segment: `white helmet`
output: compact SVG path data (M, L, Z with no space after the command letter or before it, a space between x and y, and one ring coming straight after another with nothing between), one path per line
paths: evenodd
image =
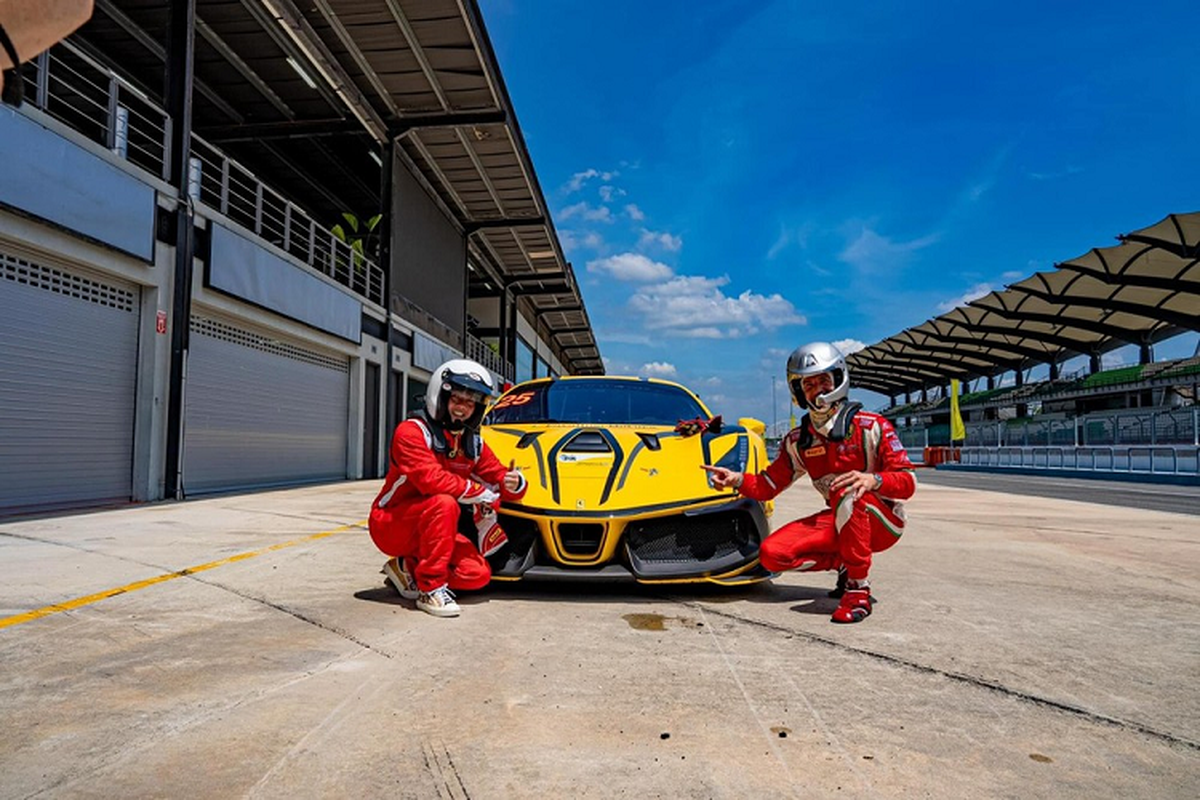
M814 342L797 348L789 357L787 365L787 378L789 387L794 400L801 408L808 407L817 411L822 411L831 407L846 397L849 389L849 372L843 354L833 345L823 342ZM802 377L830 372L834 386L832 391L818 395L813 403L809 403L802 389Z
M487 402L495 393L492 377L486 368L476 362L466 359L454 359L444 363L434 370L426 392L426 410L430 419L451 430L467 427L476 430L482 418ZM476 408L471 417L463 423L456 423L450 416L448 410L449 397L453 388L476 393Z

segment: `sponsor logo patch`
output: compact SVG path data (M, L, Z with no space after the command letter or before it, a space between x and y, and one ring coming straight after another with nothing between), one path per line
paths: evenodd
M823 446L818 446L816 447L809 448L803 451L803 456L807 458L811 458L824 455L827 449Z

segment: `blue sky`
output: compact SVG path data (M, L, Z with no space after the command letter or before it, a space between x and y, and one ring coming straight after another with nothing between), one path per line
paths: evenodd
M740 0L479 0L483 16L563 247L574 267L609 374L654 375L679 380L699 392L717 413L783 421L790 411L782 380L787 353L809 340L872 344L983 294L1177 213L1200 211L1200 80L1193 33L1200 28L1200 2L874 2L851 4ZM1190 335L1158 347L1158 358L1191 354L1197 337ZM882 396L857 391L872 409L888 404Z

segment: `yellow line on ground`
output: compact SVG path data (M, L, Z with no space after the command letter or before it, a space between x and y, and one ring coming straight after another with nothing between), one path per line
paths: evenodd
M182 570L158 576L60 603L47 606L21 614L0 618L0 629L20 624L57 613L71 610L95 603L111 597L135 591L161 583L212 569L289 547L327 537L339 532L361 527L367 523L363 521L342 526L337 528L269 546L258 550L237 554L224 559L186 568Z

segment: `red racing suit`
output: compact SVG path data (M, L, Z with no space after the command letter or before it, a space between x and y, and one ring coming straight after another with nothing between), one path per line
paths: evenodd
M407 559L420 591L430 591L448 583L451 589L478 589L490 582L491 570L476 543L460 532L460 519L466 511L492 511L500 503L485 504L488 489L498 491L502 500L520 500L529 486L522 474L517 492L505 490L503 481L508 470L474 430L452 431L419 415L406 420L396 427L391 446L389 467L382 489L373 503L369 519L369 533L378 549L388 555ZM493 522L491 531L479 529L491 541L504 535Z
M826 435L814 429L808 416L785 437L779 454L764 472L745 475L739 491L746 496L763 502L773 498L807 472L818 492L826 499L827 508L814 515L786 524L763 540L760 550L760 562L773 573L787 570L816 571L845 567L849 579L864 580L868 574L873 554L892 546L903 533L905 519L902 501L914 495L916 484L913 467L892 425L881 415L860 410L857 403L843 405ZM830 484L837 475L851 471L877 473L883 484L855 500L845 490L831 491Z

